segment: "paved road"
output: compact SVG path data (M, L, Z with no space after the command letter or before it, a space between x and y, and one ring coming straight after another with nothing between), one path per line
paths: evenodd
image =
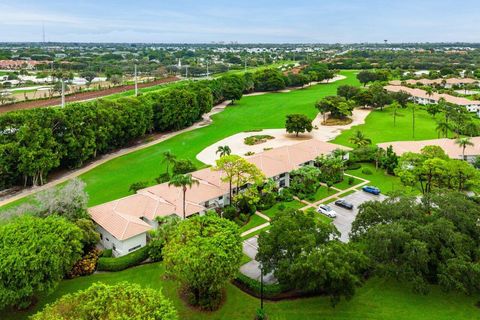
M248 239L243 242L243 252L253 260L241 266L240 269L241 273L255 280L260 281L261 274L260 271L260 264L255 259L258 249L258 245L257 241L259 236L255 236ZM264 275L264 283L269 284L273 284L277 282L272 272L271 274Z
M338 206L333 203L329 204L337 213L337 217L334 221L334 224L341 233L340 241L344 242L348 242L352 223L355 219L358 213L358 206L367 201L371 201L376 200L380 201L384 200L387 196L381 195L377 196L363 191L358 191L343 198L348 202L353 204L354 206L353 210L348 210Z

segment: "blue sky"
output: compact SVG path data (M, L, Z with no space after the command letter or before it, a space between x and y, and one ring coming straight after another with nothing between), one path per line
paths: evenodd
M392 42L444 42L455 41L480 42L480 0L395 0L327 0L310 1L302 0L289 1L281 0L234 1L218 0L207 1L177 0L158 0L154 1L138 0L129 1L97 0L58 1L50 0L25 1L19 0L0 0L0 41L42 41L42 23L45 27L47 41L82 42L183 42L195 43L217 41L237 41L243 43L271 42L345 43L354 42L382 42L385 38Z

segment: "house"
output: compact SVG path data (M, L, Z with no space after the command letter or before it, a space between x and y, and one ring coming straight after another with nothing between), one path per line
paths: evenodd
M410 94L414 102L421 105L436 104L442 97L446 102L465 107L469 112L474 112L480 115L480 101L474 100L470 100L465 98L453 96L448 94L441 94L435 93L429 94L424 90L415 88L411 88L399 85L388 85L384 87L387 91L392 92L397 92L402 91Z
M480 84L479 80L468 78L451 78L427 79L423 78L421 79L410 79L403 81L408 85L417 85L417 84L425 86L430 86L439 85L445 88L451 88L455 86L464 86L468 84L475 84L479 85ZM402 80L392 80L388 84L398 86L402 85Z
M394 152L399 156L400 156L407 152L420 153L422 149L426 146L437 146L441 147L450 158L455 159L462 159L462 147L461 147L455 143L455 139L449 139L446 138L442 139L438 139L418 141L405 141L391 142L381 143L377 145L380 148L386 149L390 146L392 146ZM465 160L470 162L474 160L477 156L480 156L480 137L472 137L471 142L475 145L471 146L467 146L465 149Z
M158 227L156 217L165 217L175 215L183 217L183 193L180 187L169 186L167 182L157 185L140 190L135 194L90 208L89 213L92 219L97 224L97 230L101 235L101 243L105 248L112 249L114 256L122 256L138 249L146 245L148 231ZM267 178L272 178L280 188L289 186L290 181L289 172L304 165L313 164L315 158L323 154L329 154L338 149L349 150L349 148L313 139L302 142L266 151L245 159L255 165L264 173ZM187 191L185 199L185 216L187 217L197 214L202 214L209 210L222 207L230 203L228 183L222 181L222 172L206 168L191 173L193 178L199 181ZM234 193L239 191L245 187L241 186L238 191L234 189Z

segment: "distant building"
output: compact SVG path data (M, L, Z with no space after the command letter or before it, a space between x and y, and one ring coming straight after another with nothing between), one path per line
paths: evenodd
M26 60L0 60L0 69L9 70L15 70L24 68L25 69L35 69L37 65L48 63L44 61Z
M461 147L455 143L455 139L449 139L446 138L442 139L438 139L418 141L405 141L391 142L381 143L377 145L380 148L386 149L390 146L392 146L394 152L399 156L400 156L407 152L420 153L423 148L427 146L437 146L441 147L450 158L455 159L462 159L462 147ZM477 156L480 156L480 137L474 137L470 139L474 145L472 146L467 146L465 149L465 160L469 161L473 161Z
M430 95L424 90L415 88L411 88L399 85L389 85L384 87L387 91L392 92L398 92L402 91L410 94L414 102L421 105L436 104L442 97L445 101L456 105L463 106L470 112L475 112L480 118L480 101L474 100L470 100L465 98L452 96L453 95L433 93Z

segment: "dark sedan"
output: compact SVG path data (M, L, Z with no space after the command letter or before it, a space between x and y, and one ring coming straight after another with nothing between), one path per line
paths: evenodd
M352 210L354 206L352 206L354 205L348 202L343 199L338 199L340 200L335 201L335 205L340 206L338 207L342 207L349 210Z

